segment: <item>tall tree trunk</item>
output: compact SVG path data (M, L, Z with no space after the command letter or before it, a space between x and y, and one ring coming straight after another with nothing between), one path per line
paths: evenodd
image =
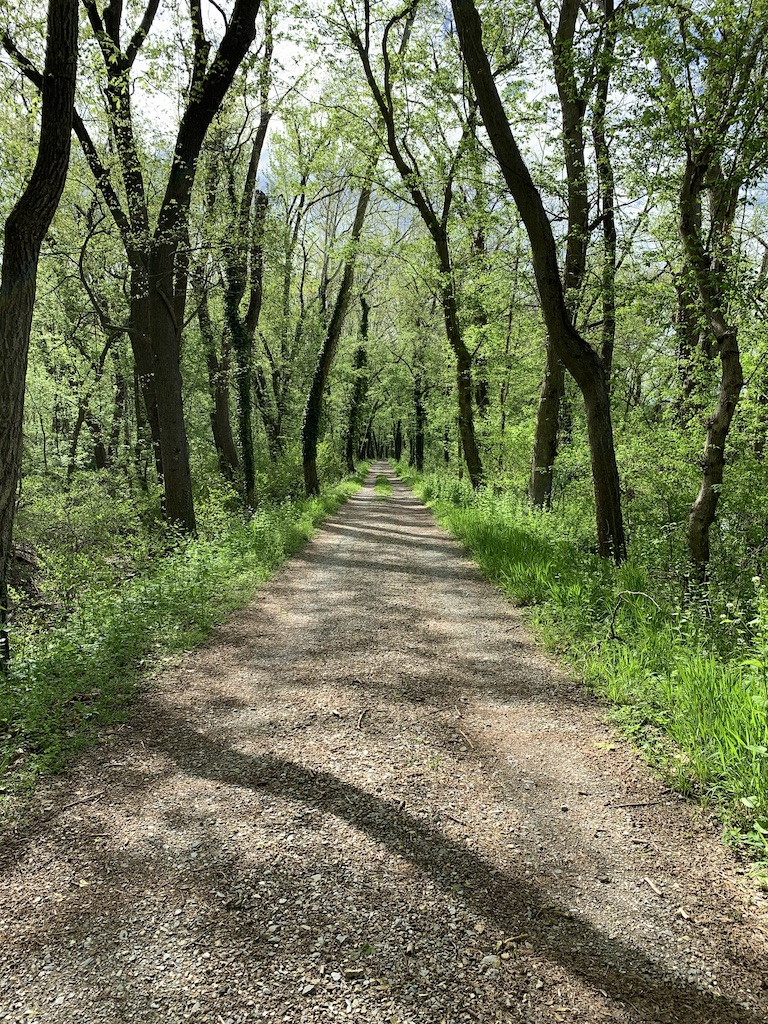
M396 461L400 461L402 454L403 441L402 432L402 423L401 419L398 419L395 430L394 439L394 457Z
M230 482L234 480L239 464L237 452L232 432L230 413L229 370L230 354L226 349L219 358L204 282L200 274L195 274L195 281L198 292L198 321L204 345L211 403L210 420L220 471L223 477Z
M701 411L701 402L697 384L697 358L701 350L701 332L696 287L689 279L689 272L685 267L676 279L677 307L675 322L677 357L677 372L679 392L675 401L677 418L681 427L686 428L694 415Z
M562 362L555 353L553 345L547 340L546 351L547 358L537 414L529 493L530 502L536 507L549 508L551 504L554 465L557 453L560 405L564 390L564 370Z
M150 333L150 315L149 286L145 257L132 249L129 253L129 261L133 260L131 271L130 288L129 335L136 372L136 379L143 402L144 419L148 429L155 471L159 482L163 480L160 430L157 394L154 375L154 364Z
M25 384L40 249L63 192L68 168L77 62L78 0L49 0L41 122L37 159L30 179L22 195L6 220L0 295L0 663L7 665L10 654L6 628L8 605L7 574L11 551L16 492L20 474Z
M351 250L345 261L343 274L333 311L318 358L307 398L302 427L302 449L305 489L308 496L320 494L320 487L316 464L323 393L336 353L347 311L354 278L357 245L361 236L372 190L370 178L375 168L375 160L368 168L365 183L359 197L351 232Z
M578 85L574 57L574 39L579 8L578 0L563 0L556 34L552 34L551 26L542 12L552 51L554 70L561 111L564 159L566 168L568 229L563 274L563 285L566 308L571 319L575 320L585 271L589 233L589 204L585 155L584 120L586 100ZM546 362L538 409L528 497L535 506L549 508L561 425L560 407L565 395L565 378L561 360L548 333L546 341Z
M482 464L475 436L473 406L472 357L464 342L459 319L456 289L448 236L448 219L453 196L453 178L461 156L468 141L472 136L470 128L474 126L474 118L465 123L447 178L440 213L436 210L422 186L411 153L399 142L389 72L385 73L383 88L378 82L370 58L370 21L366 22L365 39L352 33L351 40L361 60L365 75L385 126L388 151L432 239L442 279L441 296L446 336L457 360L456 381L459 410L459 432L472 485L476 488L481 484L483 476ZM389 68L391 58L387 48L388 31L400 20L405 24L398 55L405 54L417 5L413 3L390 21L384 36L385 67Z
M345 454L347 470L350 474L355 471L354 455L356 448L356 438L359 414L367 388L367 351L369 316L370 307L365 297L360 295L361 309L360 342L356 349L353 364L355 379L349 412L345 445Z
M423 472L424 468L425 429L426 413L424 401L424 392L421 374L417 372L414 378L413 398L414 402L414 423L415 427L413 441L413 464L418 472Z
M707 432L702 461L701 487L689 514L688 542L689 554L697 575L704 579L710 561L710 534L722 488L727 438L744 382L736 327L729 322L726 308L727 302L723 287L726 262L731 250L731 229L735 215L739 189L738 181L724 181L716 155L710 151L697 153L689 149L680 194L679 232L688 266L696 283L701 307L708 323L714 344L704 343L705 352L711 358L720 357L721 377L717 403L707 422ZM714 178L711 206L714 212L707 243L702 238L700 196L708 180ZM719 244L722 250L721 256L715 249ZM709 244L716 252L708 251Z
M621 508L619 478L615 455L607 378L600 358L575 329L566 306L552 229L541 199L515 141L482 44L482 24L472 0L452 0L463 56L474 86L483 120L503 175L524 222L531 246L535 274L546 327L555 352L579 386L585 401L595 497L598 548L601 555L621 562L627 555Z
M616 295L617 239L615 212L615 182L610 150L606 132L606 116L611 74L613 70L618 32L618 22L615 16L614 0L604 0L605 36L598 63L592 135L596 162L603 234L603 255L601 277L601 299L603 316L601 346L601 357L610 385L616 330Z
M164 495L165 499L164 514L168 522L187 532L195 531L195 517L189 454L182 395L182 382L180 364L181 326L178 317L174 277L174 260L177 242L161 242L154 247L149 260L150 303L150 324L153 352L153 374L157 403Z

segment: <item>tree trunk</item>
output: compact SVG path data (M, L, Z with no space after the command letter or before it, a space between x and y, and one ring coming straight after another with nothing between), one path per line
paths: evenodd
M187 532L195 532L195 517L189 454L183 406L180 361L181 325L177 318L177 307L174 286L174 260L177 242L157 242L150 256L149 295L150 324L153 352L153 371L155 391L158 398L157 405L165 505L164 512L167 521Z
M702 462L702 478L699 492L690 512L688 538L689 554L698 575L704 578L710 559L710 530L714 521L722 487L725 461L725 446L731 424L743 385L743 374L740 360L736 328L731 328L720 336L718 343L721 366L721 381L717 405L707 422L707 433Z
M25 386L38 263L41 245L56 210L65 185L69 160L72 118L77 64L78 12L77 0L49 0L46 50L40 134L36 163L27 187L6 220L0 292L0 474L0 663L7 665L10 654L6 629L8 603L7 574L11 551L16 493L20 473Z
M365 183L359 197L351 233L351 250L345 261L343 274L333 311L318 358L307 398L302 427L302 450L305 488L307 496L319 495L320 487L316 463L323 392L333 363L345 320L354 279L357 245L361 235L372 190L370 178L375 168L375 161L368 168Z
M201 275L195 274L195 281L200 293L198 297L198 321L204 345L211 403L210 420L220 471L223 477L230 482L234 480L238 468L239 462L231 427L229 383L229 352L225 350L219 359L209 308L208 298Z
M391 82L386 72L384 88L379 85L371 63L368 49L359 36L353 35L352 39L362 63L366 78L384 123L389 153L433 241L442 279L441 295L446 335L457 359L457 393L459 409L459 431L472 484L476 488L480 486L483 474L481 460L475 437L473 408L472 357L464 342L459 319L456 289L448 237L448 217L452 199L453 175L461 150L461 143L443 195L442 208L439 216L419 182L419 176L407 147L398 142L396 121L391 92ZM390 26L398 20L404 20L404 29L399 51L400 55L405 54L417 5L413 3L391 22ZM366 38L370 29L370 9L367 9ZM386 51L386 33L384 45Z
M355 471L354 456L359 413L367 388L367 378L366 374L369 315L370 307L365 297L360 295L361 308L360 343L355 352L353 365L355 374L355 379L349 413L345 445L345 454L347 470L351 474Z
M557 452L560 404L564 389L564 369L562 363L555 353L554 348L548 339L546 349L547 359L537 414L529 493L530 502L536 507L548 509L551 505L554 464Z
M611 75L615 59L615 51L618 33L618 22L615 16L614 0L604 0L605 36L598 63L592 134L596 161L603 233L603 256L601 276L601 299L603 316L601 346L601 356L609 384L612 368L616 329L616 295L617 239L615 215L615 182L610 150L606 134L606 114Z
M150 334L150 316L149 285L144 257L132 250L127 254L131 265L130 292L129 335L136 372L135 380L138 384L143 402L145 421L148 428L154 465L158 481L162 483L163 477L158 402L154 374L154 364Z
M483 120L503 175L523 220L529 237L544 320L554 350L581 389L586 405L595 498L598 547L601 556L620 562L626 557L626 543L622 518L618 469L616 464L607 380L600 358L574 328L566 306L552 230L541 199L515 141L482 44L482 25L472 0L452 0L463 56L474 86Z
M738 343L737 328L728 322L723 282L725 271L718 258L716 247L721 244L724 262L730 254L730 240L739 189L738 181L724 181L716 156L709 152L697 153L689 149L680 194L679 232L688 266L695 280L700 302L715 344L704 343L705 352L711 358L718 354L721 366L721 378L717 404L707 423L707 432L702 461L702 476L700 489L689 514L688 542L689 554L699 579L705 578L710 558L710 530L714 521L723 481L726 441L744 382ZM707 182L714 175L712 205L714 212L706 245L702 237L700 196ZM707 245L715 249L714 257Z
M394 437L394 457L396 461L400 461L402 454L403 441L402 432L402 422L399 418L396 425Z
M413 444L413 463L418 472L424 472L424 446L426 411L424 403L424 394L421 374L417 373L414 379L414 418L415 426Z
M585 156L584 119L586 100L578 86L574 61L574 39L579 6L577 0L563 0L557 31L551 40L555 76L561 111L564 157L566 170L568 227L563 275L565 305L571 320L575 319L585 272L589 231L589 205ZM554 464L557 456L561 422L560 408L565 396L565 379L561 361L548 334L546 344L546 363L538 410L529 491L530 500L536 507L550 507Z

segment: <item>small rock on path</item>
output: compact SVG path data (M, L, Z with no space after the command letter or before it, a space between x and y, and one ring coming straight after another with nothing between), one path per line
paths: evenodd
M590 699L533 645L515 609L491 587L387 465L377 464L365 485L242 611L142 696L129 725L112 731L63 778L40 786L23 818L0 838L0 1022L129 1022L363 1021L381 1024L484 1022L759 1022L768 1020L766 902L740 872L706 813L671 796L603 722ZM392 478L392 496L376 496L372 480L381 472Z

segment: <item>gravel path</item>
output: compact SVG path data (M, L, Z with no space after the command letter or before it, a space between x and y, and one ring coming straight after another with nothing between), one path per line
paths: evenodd
M363 488L242 612L144 694L131 723L112 732L65 777L40 786L21 820L0 837L0 1020L19 1022L303 1022L352 1021L406 1024L481 1022L756 1022L768 1020L768 905L720 843L708 814L671 796L602 721L592 701L533 645L515 609L495 592L407 489L380 463ZM373 476L384 471L394 481L391 498L374 494Z

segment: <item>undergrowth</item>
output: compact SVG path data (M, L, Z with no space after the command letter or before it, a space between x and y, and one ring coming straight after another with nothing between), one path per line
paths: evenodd
M231 492L210 493L198 505L198 537L184 538L153 526L144 530L135 501L128 510L121 541L93 537L105 527L90 498L78 503L86 508L67 508L66 517L48 515L54 530L89 529L88 544L73 544L57 534L43 549L43 586L57 597L39 612L20 617L10 632L13 655L9 673L0 676L0 793L15 790L34 781L41 773L59 770L74 753L93 742L99 728L122 719L140 681L162 661L199 643L230 611L246 603L258 585L313 534L315 527L359 486L363 473L329 488L322 496L261 507L247 520L238 510ZM113 517L119 505L103 503ZM54 558L50 544L58 542Z
M466 545L487 577L530 611L530 619L543 640L569 663L597 694L612 704L618 722L680 791L717 806L732 836L748 847L755 860L768 861L768 589L758 576L751 581L752 599L737 606L711 590L688 585L683 600L671 581L666 587L655 566L634 555L620 568L596 557L580 541L579 529L562 514L535 511L522 499L485 488L474 494L467 483L436 474L419 475L401 466L399 471L422 499L432 506L440 522Z

